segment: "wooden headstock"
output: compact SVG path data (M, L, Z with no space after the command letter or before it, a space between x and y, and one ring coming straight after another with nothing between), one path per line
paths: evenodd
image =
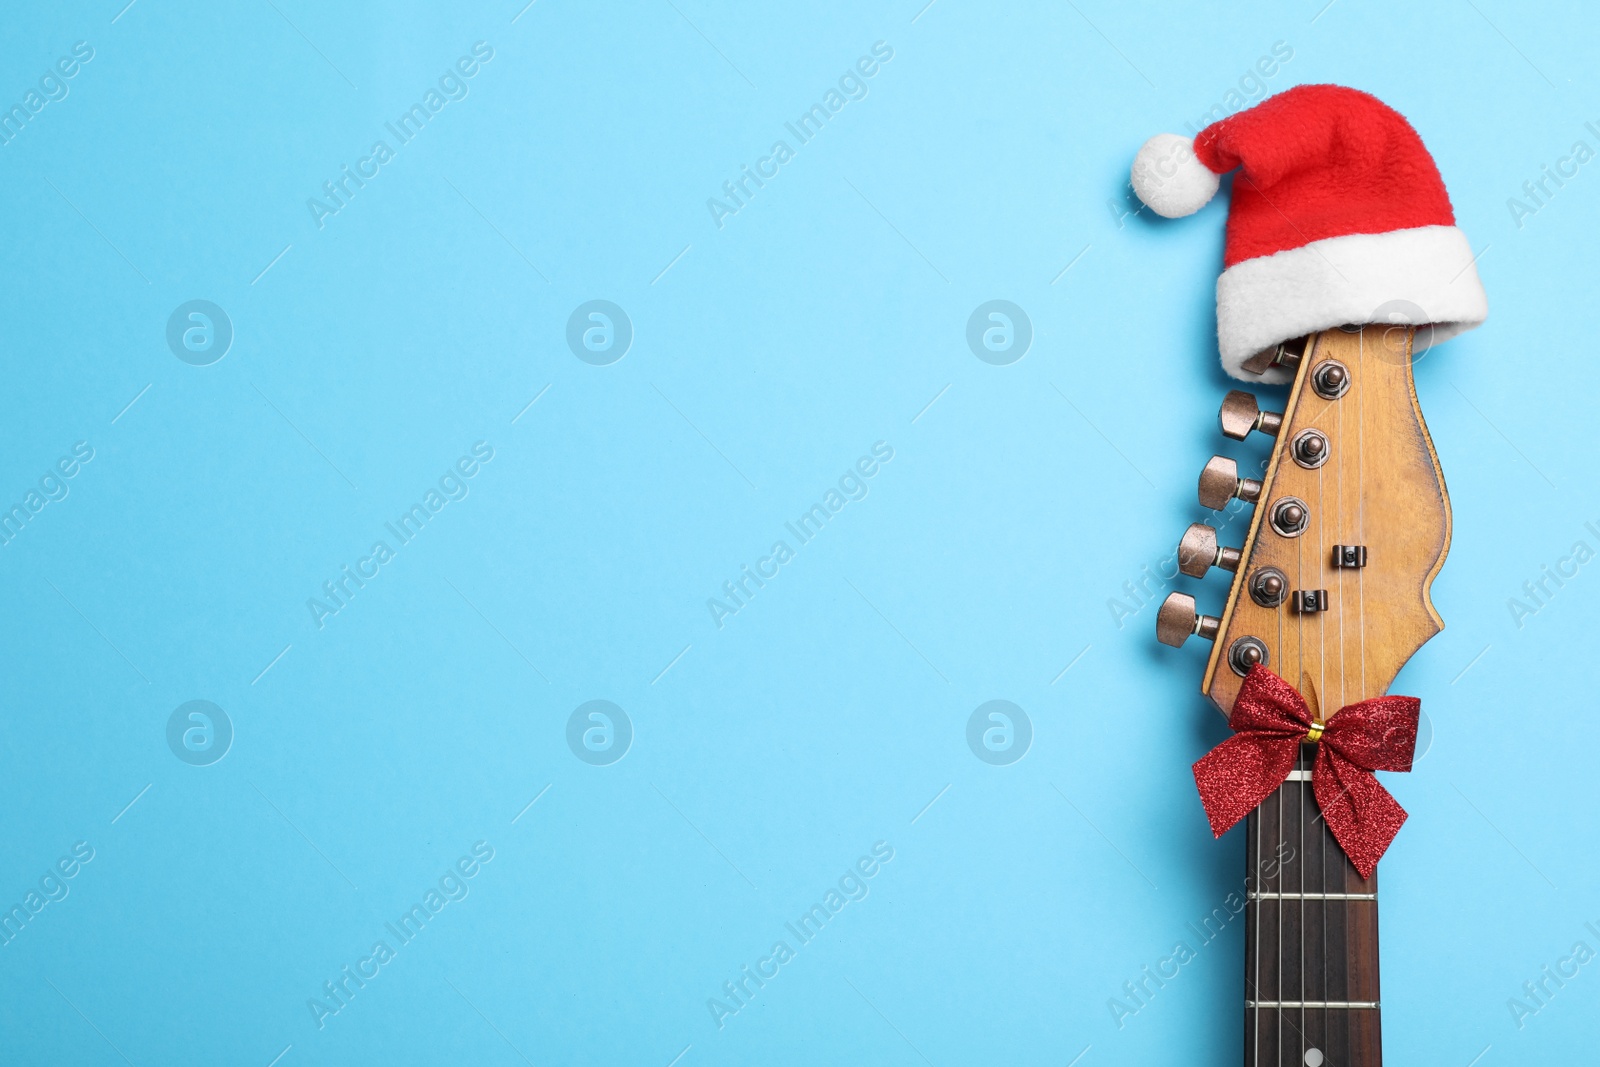
M1297 687L1318 717L1330 716L1342 706L1383 694L1409 657L1444 626L1429 597L1431 583L1443 564L1450 537L1450 512L1444 479L1417 403L1411 365L1414 327L1369 325L1324 331L1296 344L1278 346L1277 365L1294 365L1293 383L1281 417L1259 411L1249 394L1231 393L1223 408L1223 432L1238 439L1257 429L1277 438L1260 482L1238 478L1226 459L1214 458L1201 478L1201 499L1212 506L1233 494L1256 504L1245 542L1237 551L1219 545L1208 527L1191 527L1178 552L1183 573L1199 576L1213 564L1236 571L1222 617L1199 616L1188 594L1171 593L1158 614L1158 637L1175 645L1194 632L1215 640L1200 688L1227 714L1250 665L1259 660Z

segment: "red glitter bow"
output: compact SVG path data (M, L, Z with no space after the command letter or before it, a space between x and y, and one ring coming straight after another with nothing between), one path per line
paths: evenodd
M1372 771L1410 771L1417 735L1421 701L1414 697L1384 696L1348 705L1324 723L1315 723L1305 699L1286 681L1260 664L1251 668L1234 703L1228 724L1236 733L1193 765L1196 782L1214 833L1218 837L1253 810L1289 777L1303 740L1319 741L1312 777L1315 798L1328 827L1363 879L1369 877L1408 815L1377 781Z

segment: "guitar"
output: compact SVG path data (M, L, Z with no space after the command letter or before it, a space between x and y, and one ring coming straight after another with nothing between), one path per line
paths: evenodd
M1198 485L1201 503L1218 512L1236 498L1255 506L1243 546L1222 546L1211 526L1192 525L1179 543L1179 569L1195 578L1218 566L1235 574L1221 617L1199 614L1193 596L1174 591L1157 612L1157 638L1175 647L1194 634L1213 641L1200 688L1227 715L1252 667L1261 663L1295 687L1319 723L1351 704L1384 695L1402 665L1444 625L1428 597L1450 543L1450 510L1443 476L1417 402L1410 360L1417 327L1377 324L1329 330L1276 346L1243 365L1246 372L1288 371L1293 379L1282 413L1266 412L1248 392L1229 392L1220 411L1222 433L1239 441L1258 431L1274 440L1262 478L1241 477L1235 460L1214 456L1205 466ZM1311 788L1313 744L1304 744L1289 779L1248 816L1244 1061L1247 1067L1377 1067L1381 1061L1377 878L1363 879L1327 828Z

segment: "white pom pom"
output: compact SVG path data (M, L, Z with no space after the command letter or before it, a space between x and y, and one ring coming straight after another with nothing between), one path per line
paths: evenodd
M1209 202L1219 188L1220 177L1201 162L1194 153L1192 139L1173 134L1162 133L1150 138L1139 151L1133 164L1131 178L1134 189L1141 200L1155 212L1167 218L1176 218L1192 214Z

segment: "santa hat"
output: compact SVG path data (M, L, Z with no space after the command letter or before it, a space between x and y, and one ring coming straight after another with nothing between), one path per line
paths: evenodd
M1205 128L1192 140L1171 134L1156 135L1141 148L1132 167L1132 184L1140 199L1158 214L1171 218L1196 213L1218 191L1220 176L1238 167L1227 225L1224 270L1217 283L1218 336L1223 368L1234 377L1257 382L1285 381L1289 372L1278 367L1257 376L1241 368L1251 357L1288 339L1345 324L1392 322L1436 327L1418 334L1417 344L1436 343L1483 323L1488 306L1467 237L1459 230L1439 170L1416 132L1403 116L1369 94L1337 85L1306 85L1293 88Z

